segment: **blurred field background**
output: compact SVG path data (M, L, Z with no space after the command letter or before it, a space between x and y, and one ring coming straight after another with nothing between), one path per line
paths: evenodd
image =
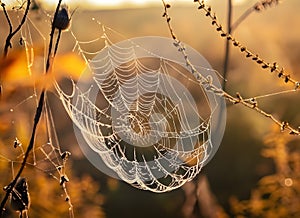
M123 182L110 178L91 165L81 152L73 132L72 123L56 95L49 92L48 96L60 144L64 150L69 150L72 154L68 163L70 195L73 200L76 217L179 217L255 217L295 217L300 214L300 163L299 136L290 136L286 133L280 133L280 129L263 116L240 105L228 105L226 131L221 145L216 155L195 180L181 189L163 194L156 194L135 189ZM292 73L293 78L300 79L299 9L300 2L296 0L285 0L277 6L253 14L238 27L234 34L239 41L268 61L275 61ZM91 18L95 18L128 38L153 35L170 37L163 15L163 6L154 6L149 8L141 8L94 10L69 8L75 11L72 17L72 29L78 39L87 40L97 37L92 27ZM189 4L177 5L174 1L169 11L174 29L179 39L199 51L210 63L212 67L222 74L225 42L212 27L209 20L202 11L197 11L197 6L191 0ZM30 133L35 105L31 99L26 101L12 114L9 110L32 94L32 88L22 79L6 85L7 92L0 102L0 138L1 154L7 156L14 155L9 150L16 136L26 146ZM276 77L248 60L236 49L232 47L227 82L227 91L232 94L240 92L245 98L294 89L284 84ZM60 193L59 183L29 167L25 171L28 180L32 203L28 217L66 217L69 211ZM299 92L260 99L258 104L267 111L295 126L300 125L299 102ZM227 1L214 0L209 2L221 22L225 27L227 12ZM1 186L7 185L11 179L11 167L8 162L0 161L0 178ZM4 61L0 63L1 75L6 70L12 70L6 66L19 66L22 55L11 52L11 65ZM247 1L234 7L234 20L257 1ZM62 55L71 49L74 42L69 41L67 32L62 35L60 54ZM48 36L49 30L37 12L32 18L43 35ZM8 29L1 11L0 23L1 47ZM39 34L33 35L37 46L43 46L44 41ZM18 50L22 48L18 43L19 38L16 38L12 50ZM270 190L279 194L278 199L266 194ZM13 125L11 120L16 120L20 125ZM69 58L65 67L73 63ZM41 126L40 135L46 131ZM48 193L42 195L43 190Z

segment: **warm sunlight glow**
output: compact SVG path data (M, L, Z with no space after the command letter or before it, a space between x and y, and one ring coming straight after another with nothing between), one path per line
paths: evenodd
M143 4L156 2L156 3L159 1L155 0L104 0L100 1L96 0L88 0L87 2L97 5L114 5L114 6L118 5L135 4Z
M86 1L78 0L64 0L63 3L77 7L78 6L86 8L98 9L99 8L107 8L136 7L146 6L153 5L160 5L162 4L161 0L99 0L84 0ZM170 0L169 3L175 2L178 3L190 3L190 1L186 0ZM50 0L42 0L45 4L49 5L53 5L56 4L56 1Z
M235 0L232 2L236 5L239 5L244 3L249 0Z
M63 0L62 3L76 8L77 7L83 8L96 9L103 8L101 9L110 8L123 8L140 7L144 7L158 5L162 5L162 1L160 0L84 0L86 1L78 0ZM193 2L189 0L169 0L165 1L173 5L174 4L179 5L177 4L192 5ZM57 3L57 1L53 0L40 0L40 2L41 2L48 6L54 7ZM3 0L3 1L6 5L13 6L18 5L20 2L17 0ZM239 5L243 4L247 2L251 2L253 0L233 0L234 5ZM206 0L206 2L212 2L217 0Z
M87 4L91 6L91 8L96 7L115 7L113 8L119 7L117 8L124 7L136 7L154 5L158 5L162 4L161 0L100 0L102 1L96 0L86 0L84 4ZM190 3L189 1L185 0L176 0L177 3ZM83 3L82 2L78 0L75 4L77 3L82 5ZM170 0L169 3L175 2L174 0Z

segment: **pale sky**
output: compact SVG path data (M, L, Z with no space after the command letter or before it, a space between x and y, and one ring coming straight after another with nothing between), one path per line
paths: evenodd
M63 4L66 4L71 6L72 7L93 8L110 8L131 7L144 7L154 5L161 5L163 1L159 0L62 0ZM176 5L181 4L189 4L189 5L193 4L193 0L164 0L168 3L175 4L176 2ZM54 6L57 4L58 0L37 0L37 2L41 2L46 4L49 5ZM23 2L20 0L2 0L5 4L10 5L18 5L18 2ZM252 0L233 0L233 3L237 5ZM208 2L214 0L205 0ZM220 0L215 0L218 1Z
M138 7L152 5L160 5L162 4L161 0L83 0L63 0L63 2L69 5L73 4L74 5L79 5L83 7L87 7L91 6L104 8L107 7L113 7L111 8L120 7ZM193 1L189 0L169 0L165 1L171 3L173 2L180 3L189 3L189 4ZM57 3L57 0L42 0L43 2L52 3Z
M103 8L107 8L126 7L140 7L152 5L160 5L162 4L161 0L63 0L63 3L70 5L83 7L87 7L94 6L95 8L99 7ZM193 4L192 0L164 0L168 3L185 4ZM39 1L45 2L49 4L56 4L58 0L41 0ZM232 1L236 4L240 4L247 1L248 0L234 0ZM208 2L212 0L207 0Z

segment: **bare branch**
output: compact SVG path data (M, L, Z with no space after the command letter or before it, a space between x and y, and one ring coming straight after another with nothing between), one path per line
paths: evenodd
M21 28L24 24L26 20L28 13L30 9L31 0L27 0L27 5L24 14L20 23L17 28L13 31L13 27L9 16L8 14L4 3L1 3L1 6L3 9L5 17L9 26L9 33L6 39L4 49L4 57L6 57L8 53L8 49L12 47L11 41L14 36ZM2 85L1 76L0 78L0 99L2 95Z
M16 33L18 33L24 24L26 20L28 13L30 9L31 0L27 0L27 4L26 8L24 12L24 14L20 23L14 31L13 30L12 24L10 19L8 15L6 10L5 5L4 3L1 3L1 5L5 14L6 19L9 25L9 33L6 39L5 45L4 48L4 57L6 57L8 53L8 49L12 47L11 43L11 39L13 38Z

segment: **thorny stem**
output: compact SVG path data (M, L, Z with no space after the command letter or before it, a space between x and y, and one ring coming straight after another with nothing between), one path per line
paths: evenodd
M11 193L15 186L17 181L21 175L25 167L28 157L34 146L34 144L36 133L36 129L41 117L42 112L43 110L45 95L46 90L44 89L43 89L40 95L39 100L38 107L37 107L34 119L33 127L30 141L25 153L21 166L18 171L18 172L13 180L8 186L6 193L0 205L0 217L3 217L4 208L7 201ZM49 72L50 66L51 50L52 52L54 33L56 28L52 25L50 36L50 38L48 54L46 66L46 74ZM57 16L62 0L59 0L56 9L53 20L55 20Z
M216 87L212 82L210 77L205 77L201 75L190 61L188 56L182 43L177 37L171 25L171 18L168 13L168 9L171 7L168 3L167 5L164 0L161 0L164 6L164 10L163 17L165 17L171 35L174 40L174 46L178 47L178 51L181 52L186 62L186 66L190 68L191 72L205 89L214 93L219 96L223 97L230 102L234 104L241 104L247 107L256 111L271 120L280 127L281 131L289 131L289 134L294 135L300 135L300 129L297 130L292 127L285 121L281 122L272 115L259 108L257 100L255 98L245 99L237 92L236 97L229 94L220 88ZM211 13L211 9L207 9L208 12ZM215 14L214 17L214 22L216 19ZM299 87L295 88L298 89Z
M230 46L230 42L227 40L226 39L225 53L224 66L223 71L224 69L223 76L223 89L225 92L226 84L227 74L229 63ZM232 8L233 10L232 4L232 0L228 0L228 10L227 25L228 33L231 34L232 13Z

